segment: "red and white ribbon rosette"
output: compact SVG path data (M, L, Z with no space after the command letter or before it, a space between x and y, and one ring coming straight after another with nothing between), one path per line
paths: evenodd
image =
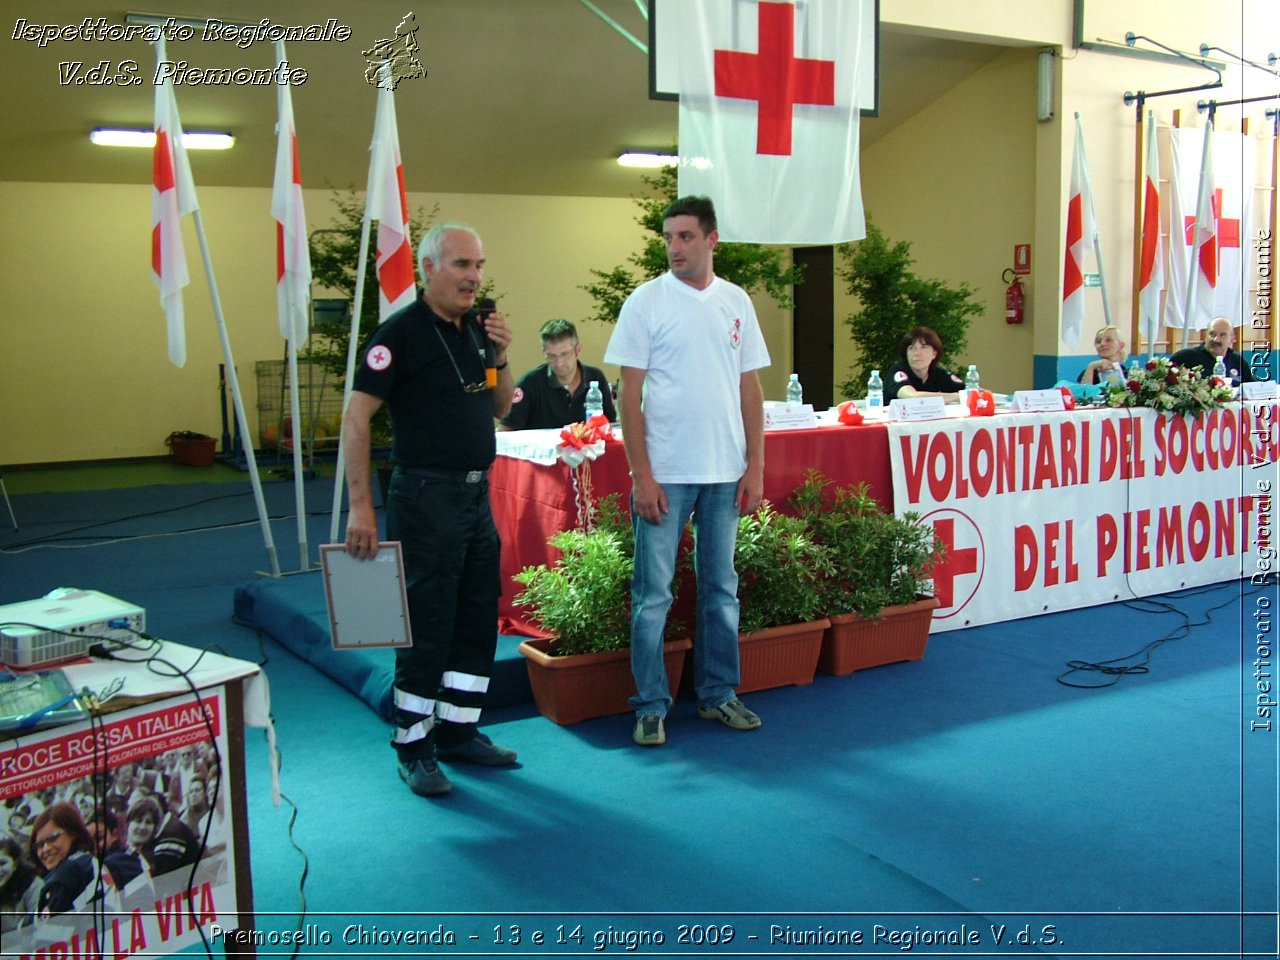
M612 438L612 427L607 417L602 414L592 417L589 421L570 424L561 430L561 442L557 448L557 456L572 468L576 468L585 461L596 459L605 452L605 441Z
M561 432L561 442L557 447L557 455L570 469L578 511L578 521L580 529L589 530L594 526L594 502L591 495L590 463L606 452L606 442L613 439L612 426L607 417L602 414L592 417L584 423L580 422L568 425Z

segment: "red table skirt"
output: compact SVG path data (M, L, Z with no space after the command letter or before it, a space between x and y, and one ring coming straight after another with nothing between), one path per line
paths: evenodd
M490 491L494 517L502 544L501 568L503 591L499 607L499 633L537 636L542 633L525 619L525 611L512 604L521 587L510 578L525 567L553 561L555 553L546 542L553 533L579 525L579 498L573 470L560 461L550 466L499 455L490 472ZM816 469L838 484L868 483L870 493L888 508L892 508L892 480L890 474L887 427L882 424L866 424L855 427L838 426L766 433L765 441L765 497L781 510L809 469ZM589 494L597 500L617 491L625 509L630 492L629 468L621 441L609 442L605 454L577 471L579 483L589 473Z

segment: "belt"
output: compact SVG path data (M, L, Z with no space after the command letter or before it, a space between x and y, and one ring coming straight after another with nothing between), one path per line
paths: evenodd
M437 468L419 468L399 466L396 468L405 474L413 477L454 481L469 484L477 484L483 482L487 476L487 470L474 470L468 471Z

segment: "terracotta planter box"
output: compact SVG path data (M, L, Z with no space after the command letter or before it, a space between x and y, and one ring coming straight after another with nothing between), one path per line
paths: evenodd
M524 655L535 703L541 714L561 725L570 725L587 719L625 713L631 710L627 700L636 693L630 665L630 649L553 657L547 652L552 641L545 639L527 639L519 644L519 651ZM686 654L691 646L690 639L668 641L664 646L666 670L673 700L679 688Z
M928 597L911 604L885 607L878 621L868 621L856 614L832 615L823 640L818 669L824 673L841 676L866 668L902 661L917 661L923 658L931 624L933 611L940 603L936 597Z
M170 447L173 461L178 464L203 467L212 466L214 462L217 442L214 438L206 437L188 437L170 436L166 442Z
M830 621L823 619L817 621L773 627L739 636L741 679L737 692L744 693L790 685L805 685L813 682L825 632Z

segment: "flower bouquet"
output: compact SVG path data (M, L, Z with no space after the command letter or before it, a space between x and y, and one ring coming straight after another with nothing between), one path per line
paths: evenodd
M1167 356L1151 359L1135 376L1132 372L1124 383L1105 386L1107 404L1112 407L1146 407L1165 413L1198 415L1202 412L1218 408L1234 397L1231 386L1216 377L1203 378L1197 369L1174 365Z

